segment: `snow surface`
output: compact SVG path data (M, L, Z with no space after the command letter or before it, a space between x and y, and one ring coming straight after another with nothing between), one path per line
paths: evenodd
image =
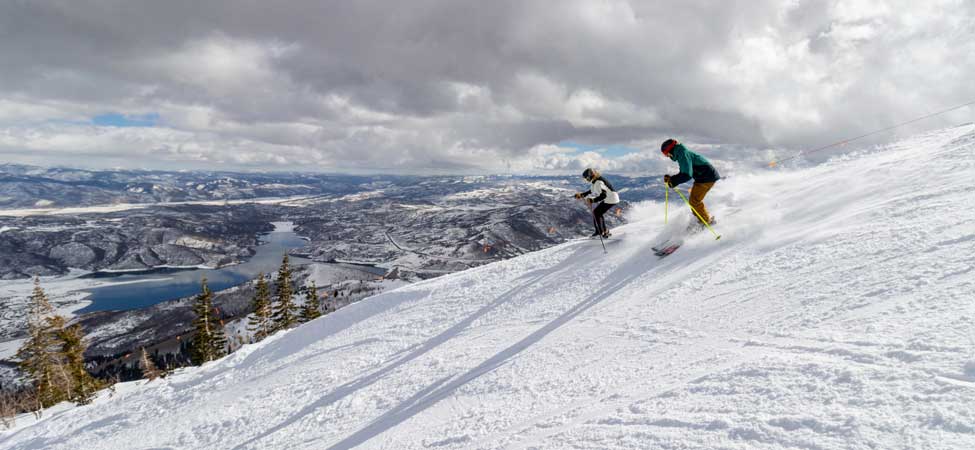
M15 339L7 341L0 342L0 359L5 359L10 357L16 354L19 349L23 344L26 340L26 338L22 339Z
M37 208L19 209L0 209L0 216L17 217L24 217L36 215L70 215L111 213L152 207L169 206L198 205L202 206L213 205L266 204L281 204L303 200L312 197L308 196L292 196L288 197L276 197L228 200L185 201L148 203L125 203L80 207L47 208L54 202L49 202L42 205L37 203Z
M0 432L0 449L79 449L180 448L235 449L457 448L742 449L975 449L975 210L975 126L968 125L916 137L877 152L844 156L813 168L736 176L719 182L708 199L723 237L716 242L707 232L693 236L674 255L658 260L648 249L663 231L661 204L648 203L636 208L605 256L598 242L583 240L408 286L359 302L297 329L246 347L222 360L149 383L127 383L88 406L47 413L41 421L21 417L15 430ZM681 227L690 217L671 207L671 227Z

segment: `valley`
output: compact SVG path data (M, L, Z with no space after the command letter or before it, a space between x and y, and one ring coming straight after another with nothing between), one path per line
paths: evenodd
M294 183L319 186L310 192L296 184L282 193L305 195L215 201L211 199L185 200L189 193L149 199L167 201L156 203L128 203L0 210L0 278L4 279L0 294L0 343L0 379L11 378L13 344L23 336L26 310L24 306L32 288L31 277L39 275L53 302L66 314L76 317L89 334L90 346L86 355L101 366L123 363L127 355L142 347L173 351L175 341L188 333L192 317L189 306L203 276L208 276L224 319L230 324L247 315L257 272L272 272L285 252L292 256L300 280L321 278L320 288L338 293L345 287L347 294L334 300L333 309L387 289L391 281L406 283L432 278L543 249L590 233L591 223L588 209L571 195L585 186L570 177L339 177L340 183L323 176L315 184L296 174ZM266 175L241 174L213 176L198 172L194 186L227 186L226 179L234 179L237 191L203 190L209 196L238 197L268 192L240 187L260 184ZM654 198L645 187L651 180L619 177L624 198L632 201ZM288 244L272 252L260 252L269 236L283 236L282 230L290 235ZM132 173L129 180L114 187L127 192L144 177L169 179L163 175ZM48 188L45 193L60 205L74 198L66 192L58 194ZM20 185L19 192L34 192L8 176L5 192L17 191L8 184ZM610 219L610 223L621 224L626 201ZM170 177L186 181L187 173ZM338 280L328 273L342 273Z

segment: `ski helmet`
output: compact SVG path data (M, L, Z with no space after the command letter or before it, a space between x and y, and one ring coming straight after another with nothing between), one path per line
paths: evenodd
M673 149L679 142L674 139L668 139L661 144L661 152L665 155L669 157Z
M597 170L590 168L586 168L583 173L582 175L584 179L588 181L592 181L594 179L599 177L599 173Z

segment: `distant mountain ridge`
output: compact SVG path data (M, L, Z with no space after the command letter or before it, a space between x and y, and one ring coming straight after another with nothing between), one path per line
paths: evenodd
M344 194L353 193L380 179L390 181L399 177L366 177L335 175L313 175L297 173L253 174L243 173L194 171L186 172L117 170L109 171L95 171L79 169L47 168L7 164L0 166L0 209L31 208L75 207L122 203L157 203L161 202L230 200L320 194Z
M426 181L475 183L480 181L517 180L566 181L577 184L582 181L576 176L513 176L495 175L473 176L416 176L315 174L298 172L288 173L255 173L207 171L99 170L63 168L49 168L3 163L0 167L0 217L4 209L81 207L125 203L150 203L249 199L311 195L346 195L373 190L383 186L403 187ZM637 177L610 175L619 190L631 190L630 201L642 200L648 197L643 190L648 183L660 184L655 177Z

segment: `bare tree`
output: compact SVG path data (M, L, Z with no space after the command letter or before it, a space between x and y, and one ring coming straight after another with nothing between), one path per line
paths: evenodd
M143 378L144 378L150 381L154 380L163 376L164 372L158 368L149 355L144 346L141 351L140 362L142 369Z

